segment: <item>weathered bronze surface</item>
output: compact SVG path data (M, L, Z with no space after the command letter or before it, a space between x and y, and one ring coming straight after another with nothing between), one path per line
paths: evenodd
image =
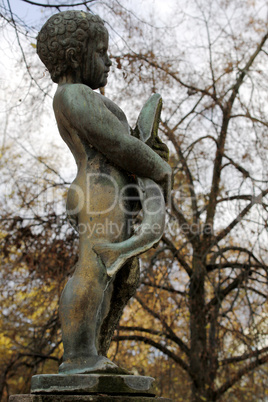
M139 276L138 264L135 257L150 248L159 241L164 231L165 213L165 204L162 188L167 195L172 170L164 159L168 158L168 149L160 140L157 133L161 107L161 97L157 93L151 97L142 110L135 129L131 130L123 111L109 99L93 90L106 86L111 62L108 56L108 33L102 21L99 17L80 11L69 11L56 14L49 19L39 33L37 43L37 52L51 74L52 80L58 84L53 103L54 110L60 134L70 149L77 163L77 175L69 190L67 200L67 212L71 222L79 233L79 259L72 277L67 283L62 295L59 308L64 349L63 362L58 371L62 374L106 373L129 374L105 357L114 330L128 300L135 292ZM142 205L143 220L135 235L132 230L132 220L137 211L137 203Z

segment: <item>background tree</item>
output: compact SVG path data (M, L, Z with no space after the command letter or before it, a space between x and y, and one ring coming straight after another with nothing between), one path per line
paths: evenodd
M174 148L173 164L175 173L175 184L168 230L162 245L145 268L142 291L135 299L151 318L151 326L144 328L144 316L138 324L136 315L132 326L122 326L122 331L132 331L131 336L125 333L117 336L117 340L138 340L157 348L172 359L189 375L192 391L192 401L217 400L247 374L267 361L266 332L263 323L265 316L267 257L267 225L267 180L266 93L264 89L267 78L264 67L266 61L267 21L261 18L264 8L262 3L251 4L252 8L246 8L243 2L192 2L182 15L181 27L169 30L169 37L156 35L145 44L144 35L131 54L126 48L126 53L120 56L120 64L125 67L132 83L142 81L145 87L161 92L166 100L162 121L162 132L171 142ZM194 29L192 34L186 29L187 25ZM145 287L151 290L144 296ZM174 37L179 41L179 47L174 42Z
M146 374L156 375L160 393L178 400L206 401L227 400L264 400L267 380L267 327L266 323L267 297L267 120L266 106L267 102L267 4L261 1L214 1L189 1L166 14L167 23L159 18L159 10L141 13L138 7L124 2L102 2L100 9L97 2L84 2L85 7L97 12L108 22L111 35L111 53L115 61L110 84L106 89L107 95L121 105L134 124L143 101L154 91L161 93L164 100L161 127L162 136L169 141L172 153L171 162L174 169L174 189L169 211L166 233L158 247L143 258L141 284L135 298L129 305L115 334L110 355L129 368L146 367ZM65 225L57 221L59 236L55 244L48 232L52 229L51 216L47 214L48 227L44 222L40 223L45 238L32 244L33 255L37 250L48 259L37 266L23 260L25 271L39 277L41 287L44 283L44 264L61 264L60 275L62 281L70 271L68 257L76 258L76 250L72 248L73 234L68 237L64 231ZM15 242L21 232L18 228L27 227L25 220L19 221L14 214L8 217L15 226L7 227L7 217L3 218L3 236L8 252L4 257L19 278L20 268L19 262L21 248ZM48 356L60 357L59 336L55 328L49 350L47 341L42 345L42 361ZM19 30L21 26L7 7L3 18ZM15 360L42 369L38 360L23 356ZM13 346L15 352L4 365L10 377L16 372L9 368L18 348ZM40 309L40 316L26 322L31 329L44 313ZM32 242L36 230L23 238L23 242ZM47 93L47 81L42 79L41 94ZM34 76L25 57L30 82ZM41 242L49 245L50 255L46 246L40 251ZM51 318L55 313L52 308L46 312ZM29 193L26 188L15 196ZM59 183L61 188L68 183L64 180ZM50 285L55 293L56 282ZM13 339L9 334L5 343ZM53 245L59 244L57 253ZM47 12L56 11L46 7ZM11 242L10 231L14 234Z

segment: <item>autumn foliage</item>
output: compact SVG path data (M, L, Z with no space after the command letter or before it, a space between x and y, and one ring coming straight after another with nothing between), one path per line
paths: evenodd
M268 91L267 60L268 49L267 6L263 1L204 1L188 1L181 11L175 3L168 25L157 14L137 19L138 10L127 11L125 2L108 2L100 9L96 0L90 4L110 25L117 20L117 35L111 28L111 54L114 61L113 72L105 93L123 107L133 125L143 102L154 92L162 93L164 104L160 126L160 137L169 144L171 152L171 162L174 172L174 187L167 213L167 230L159 245L142 257L140 286L124 312L109 351L109 357L136 373L155 376L159 396L169 396L175 401L263 401L267 392L267 207L268 182L267 171L267 95ZM8 199L1 198L2 209L0 233L1 249L1 290L0 391L4 402L11 393L28 392L31 375L42 372L51 373L56 371L62 355L62 350L57 309L60 293L77 259L77 236L67 224L62 202L68 183L59 172L56 161L39 156L34 159L31 169L38 169L42 182L29 175L28 180L22 174L10 174L12 165L24 166L23 155L16 154L14 142L7 140L1 154L2 186L13 178L13 190L7 196L18 208L8 209ZM55 190L53 202L48 196L41 209L36 207L40 198L52 185ZM40 82L43 90L48 92L47 83Z

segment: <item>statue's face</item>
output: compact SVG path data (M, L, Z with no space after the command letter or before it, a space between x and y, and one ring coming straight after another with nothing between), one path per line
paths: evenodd
M105 86L107 83L107 79L109 70L112 63L107 54L108 48L108 33L106 29L103 32L98 34L95 41L88 44L87 54L86 54L83 67L82 76L82 83L88 86L93 89L96 89Z

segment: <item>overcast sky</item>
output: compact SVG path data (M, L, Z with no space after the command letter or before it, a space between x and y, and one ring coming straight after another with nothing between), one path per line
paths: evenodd
M151 10L155 10L158 19L164 18L171 11L174 6L175 0L125 0L121 2L128 8L132 10L140 16L145 15L151 11ZM42 21L46 13L46 9L39 6L31 5L27 3L22 0L9 0L12 11L14 13L29 25L34 27L37 29L41 27ZM55 0L50 2L54 4L60 4L65 2L63 1ZM36 0L37 3L44 4L46 3L46 0ZM8 8L7 0L2 0L4 5ZM55 14L57 11L55 8ZM51 9L49 12L51 13ZM93 10L94 12L94 5Z

